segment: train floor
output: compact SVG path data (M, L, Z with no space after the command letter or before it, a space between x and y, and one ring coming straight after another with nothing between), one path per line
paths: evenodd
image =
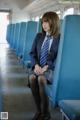
M2 98L2 102L3 106L2 104L3 110L4 112L8 112L8 120L31 120L34 115L36 111L35 105L30 88L27 87L27 75L25 70L21 64L20 64L14 51L10 49L8 45L6 44L0 44L0 74L1 78L0 82L1 81L0 85L1 83ZM52 119L50 120L61 120L61 114L59 108L55 108L54 110L51 106L51 113Z

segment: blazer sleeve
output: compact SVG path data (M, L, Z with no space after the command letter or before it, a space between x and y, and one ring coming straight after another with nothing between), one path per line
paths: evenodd
M33 42L32 47L30 52L31 64L32 69L34 69L35 65L38 64L38 60L37 51L37 42L40 36L39 33L38 33L35 38Z

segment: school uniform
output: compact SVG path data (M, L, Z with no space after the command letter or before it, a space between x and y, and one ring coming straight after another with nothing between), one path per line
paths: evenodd
M56 59L58 50L59 39L59 35L57 38L50 37L49 40L46 38L48 38L47 35L47 34L38 33L36 36L32 46L30 54L31 58L32 71L31 71L30 75L35 75L36 77L35 81L34 79L33 81L31 78L30 83L31 81L30 85L34 99L36 104L38 114L37 112L32 120L50 120L51 116L50 117L49 106L49 99L47 95L46 94L45 89L45 85L48 84L52 84L53 80L53 74L55 66ZM46 79L47 80L46 84L41 84L38 78L41 75L38 75L35 73L34 72L35 65L37 64L42 67L45 67L43 66L42 66L41 61L43 62L44 64L43 60L44 61L43 59L41 60L42 54L44 52L45 54L46 48L44 49L43 49L46 44L47 44L47 40L48 40L49 44L48 47L47 51L47 55L45 65L48 65L48 67L47 71L44 72L43 75ZM42 52L42 49L45 50L45 51L44 51ZM41 89L41 93L40 91Z
M52 83L53 81L53 74L55 66L56 59L58 50L58 47L60 36L59 36L56 38L51 37L49 45L48 55L46 63L47 66L48 64L48 69L45 73L44 71L44 75L48 81L48 83ZM36 36L32 46L30 54L31 58L31 61L32 69L33 70L36 64L40 65L41 50L42 46L43 46L45 41L46 41L47 37L46 39L46 34L38 33ZM34 73L32 74L36 74L32 71L31 74Z

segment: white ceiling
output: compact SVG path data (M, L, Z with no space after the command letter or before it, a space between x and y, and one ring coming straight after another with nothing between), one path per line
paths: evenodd
M32 16L35 16L37 12L37 14L42 14L42 12L45 12L47 10L52 10L56 11L63 8L63 7L68 6L71 4L72 6L72 2L68 2L70 1L68 0L69 1L65 3L61 2L65 0L0 0L0 10L11 10L16 12L17 11L24 11ZM72 1L74 0L70 0ZM76 3L76 0L75 1Z
M3 8L3 10L8 9L14 9L16 7L20 9L22 9L31 3L33 0L0 0L0 7L1 11Z
M27 6L31 4L31 8L33 6L34 8L34 6L38 8L38 6L42 6L40 7L45 6L48 4L53 3L51 4L59 3L61 1L61 2L65 0L63 0L0 0L0 9L7 9L5 8L9 9L14 6L16 6L20 9L24 9L28 7L28 9L30 8ZM67 1L69 2L69 0L66 0ZM70 0L72 1L74 0ZM76 0L75 1L76 3Z
M63 9L63 12L66 7L66 9L69 8L71 5L71 7L75 7L73 6L76 5L74 6L79 5L79 2L76 2L76 0L74 0L74 3L73 0L69 1L69 0L67 2L65 1L64 3L64 0L34 0L34 2L33 2L24 8L24 11L28 12L30 15L35 17L35 16L39 15L39 16L43 14L44 12L49 11L62 11Z

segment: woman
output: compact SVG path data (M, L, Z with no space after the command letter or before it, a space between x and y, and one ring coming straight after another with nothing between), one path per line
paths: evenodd
M49 100L47 94L46 96L45 87L48 84L52 84L53 73L55 66L55 62L57 55L59 41L60 37L59 32L59 19L58 15L54 12L47 12L43 15L42 20L42 33L39 33L37 34L32 46L30 54L31 58L32 67L32 71L29 78L30 82L30 85L31 89L37 109L37 113L35 115L32 120L49 120L51 118L49 108Z

